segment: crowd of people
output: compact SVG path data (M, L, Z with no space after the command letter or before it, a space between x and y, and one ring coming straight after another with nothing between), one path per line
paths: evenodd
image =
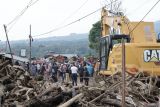
M39 63L33 62L31 66L31 73L33 76L42 75L43 75L44 79L47 80L53 80L54 82L58 82L65 83L72 82L72 85L77 85L78 83L82 84L89 85L89 78L94 76L93 75L95 70L94 67L95 64L93 62L86 60L88 61L81 60L81 61L77 59L76 61L70 62L65 62L59 63L55 61L51 60L47 61L43 61L43 63Z

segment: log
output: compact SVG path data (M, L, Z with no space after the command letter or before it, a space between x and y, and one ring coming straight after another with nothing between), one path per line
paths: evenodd
M50 92L55 91L53 90L57 90L61 91L61 88L59 87L52 87L48 89L43 92L41 93L43 94L39 94L37 97L39 98L49 93Z
M159 107L160 105L157 103L149 103L144 105L146 106L144 107Z
M121 85L121 82L119 82L112 85L112 86L107 89L106 90L106 91L94 99L89 102L91 103L99 99L103 96L108 92L112 90Z
M25 102L23 106L26 107L50 107L52 105L49 104L45 104L47 103L43 102L40 100L36 98L33 98Z
M63 96L61 93L55 96L51 96L45 99L35 98L37 97L35 97L31 99L26 101L24 105L26 106L24 107L52 107L53 105L56 106L60 104L63 100Z
M0 78L4 77L5 75L6 74L0 73Z
M5 68L6 67L4 67L0 69L0 73L1 73L4 72ZM5 73L5 74L6 74L7 73ZM4 73L3 73L3 74L4 74Z
M25 70L22 66L14 65L13 66L14 68L20 71L24 72Z
M17 86L13 83L9 83L11 84L7 84L5 85L5 89L6 93L8 91L10 91L16 87Z
M9 60L6 60L6 61L0 64L0 69L9 64Z
M12 82L9 76L5 76L5 77L0 78L0 82L4 85L6 84L10 84Z
M88 107L97 107L95 104L87 102L87 101L82 100L80 101L83 106Z
M107 98L103 99L102 98L101 103L106 105L106 104L118 107L121 107L122 106L122 102L116 99L105 99ZM128 107L135 107L135 106L131 104L127 104L126 102L125 106Z
M0 85L0 97L2 97L5 93L5 86L1 84Z
M40 100L42 101L42 102L56 105L61 103L62 102L64 97L63 94L59 93L61 94L59 94L55 96L49 96L48 98Z
M19 70L18 70L16 74L17 78L18 77L22 74L23 74L23 71Z
M68 107L73 103L79 98L83 97L83 94L81 93L77 95L69 100L63 104L58 106L59 107Z
M138 75L140 75L141 72L137 72L134 76L135 77L133 77L128 81L126 86L128 86L136 79Z

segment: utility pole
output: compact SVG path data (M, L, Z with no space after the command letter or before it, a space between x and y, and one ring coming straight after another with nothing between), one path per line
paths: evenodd
M31 49L32 44L31 46L32 39L31 32L31 24L30 27L28 28L30 28L29 41L29 70L31 74L31 51L32 47Z
M14 64L13 61L13 57L11 48L8 36L7 31L7 27L4 23L4 28L7 40L7 41L9 48L11 56L12 64L13 65Z
M123 37L122 40L122 107L125 107L125 83L126 85L125 80L125 75L126 77L125 72L125 42Z

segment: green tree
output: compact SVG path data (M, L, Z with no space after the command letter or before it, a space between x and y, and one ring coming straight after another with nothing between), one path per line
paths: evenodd
M101 35L101 21L96 22L94 25L93 23L93 27L91 29L89 33L89 47L92 49L96 50L98 53L99 49L99 39Z

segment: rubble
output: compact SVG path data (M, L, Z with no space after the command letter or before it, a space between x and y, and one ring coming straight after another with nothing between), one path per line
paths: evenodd
M78 102L84 107L121 107L122 103L122 85L121 78L122 80L121 73L117 73L113 75L108 77L104 77L100 76L101 77L96 77L96 82L100 84L96 84L96 86L92 87L85 87L84 92L84 97ZM157 87L157 79L156 77L146 76L141 72L139 72L134 76L132 76L128 75L126 79L126 87L125 94L126 92L125 103L126 107L159 107L160 97L160 88Z
M72 87L69 83L62 85L58 83L54 83L51 81L45 81L41 75L34 77L29 74L23 67L19 66L12 66L8 60L1 60L0 63L0 103L2 107L58 107L95 107L121 107L122 97L122 81L121 73L117 73L113 75L106 77L101 76L97 76L94 78L95 84L91 86L84 86L84 85ZM135 76L127 75L126 80L126 87L125 94L126 92L125 103L126 107L158 107L160 102L160 89L158 86L157 79L159 78L144 75L142 72L138 72Z
M5 61L1 61L0 66L0 106L5 107L33 107L37 106L42 107L55 107L65 102L71 98L72 98L72 90L66 90L68 89L64 87L66 86L61 86L60 84L51 82L52 81L47 81L43 80L43 76L34 77L29 74L28 71L27 71L20 66L11 66L8 60L3 60Z

